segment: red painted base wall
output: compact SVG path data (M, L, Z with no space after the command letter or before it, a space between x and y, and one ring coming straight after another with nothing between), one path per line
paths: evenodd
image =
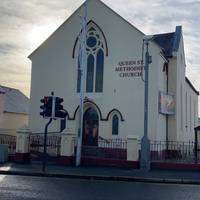
M157 162L152 162L151 165L151 169L158 169L173 170L200 170L200 163L187 163L189 164L183 163L173 163Z
M91 158L82 157L81 161L81 165L88 166L102 166L119 167L130 168L135 169L139 169L139 161L132 161L122 160L118 160L101 158L97 158L93 157L95 158L89 157Z
M70 166L73 165L73 156L60 156L59 161L58 159L58 164Z
M30 161L30 154L28 153L15 153L14 160L15 162L22 163L29 163Z

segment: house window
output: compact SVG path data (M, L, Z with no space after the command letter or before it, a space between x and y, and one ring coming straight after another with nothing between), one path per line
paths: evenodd
M85 86L85 91L89 93L102 93L103 91L103 85L104 65L105 50L107 53L107 45L105 39L105 37L102 32L95 23L89 23L87 26L87 30L86 49L86 54L87 58L86 59L86 67L85 72L86 76L85 79L86 79L84 84ZM78 61L77 68L77 92L80 92L80 80L81 76L80 71L80 61ZM77 47L76 49L80 49L79 47L80 45L80 41L78 41L79 44L75 43ZM77 54L79 55L78 51Z
M117 115L115 114L112 119L112 135L118 135L119 129L119 119Z

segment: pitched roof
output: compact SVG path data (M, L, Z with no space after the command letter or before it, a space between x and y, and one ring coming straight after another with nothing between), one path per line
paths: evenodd
M173 44L174 38L174 33L167 33L163 34L159 34L155 35L154 36L153 42L154 41L162 48L163 52L166 57L171 57L172 55Z
M173 56L173 52L177 52L179 47L181 37L182 33L182 27L180 26L176 26L176 31L171 33L157 34L154 35L153 40L155 42L162 48L163 52L166 57L171 57Z
M5 91L0 85L0 94L4 94L5 92Z
M195 88L187 77L185 77L185 80L194 92L198 95L199 95L199 93Z
M25 114L29 114L29 98L23 94L20 90L3 86L0 86L0 88L4 91L5 97L4 112L18 113Z

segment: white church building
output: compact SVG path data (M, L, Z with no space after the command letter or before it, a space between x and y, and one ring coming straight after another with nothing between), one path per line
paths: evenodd
M85 95L83 121L83 144L90 145L98 145L98 139L125 139L130 136L134 135L140 140L144 133L144 75L143 71L142 50L143 39L146 34L143 33L102 2L99 0L87 0L87 38L86 45L87 61L85 71L85 78L84 87ZM194 128L198 123L198 92L189 80L185 75L186 68L183 35L181 26L177 26L174 32L155 34L149 45L149 52L152 57L152 62L149 66L149 86L148 135L150 140L167 141L185 141L194 140ZM33 132L43 132L47 120L40 117L40 99L51 94L53 90L56 96L61 96L64 100L63 106L68 113L66 123L66 132L75 136L76 138L78 130L79 114L80 90L80 78L78 57L80 28L80 17L83 13L83 4L43 43L28 57L32 62L30 109L29 129ZM52 123L51 128L52 131L59 131L60 125L59 119Z

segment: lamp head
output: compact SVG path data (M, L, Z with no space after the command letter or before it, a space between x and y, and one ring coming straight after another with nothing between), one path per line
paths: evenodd
M145 35L143 38L144 43L145 42L148 42L153 40L154 35Z

